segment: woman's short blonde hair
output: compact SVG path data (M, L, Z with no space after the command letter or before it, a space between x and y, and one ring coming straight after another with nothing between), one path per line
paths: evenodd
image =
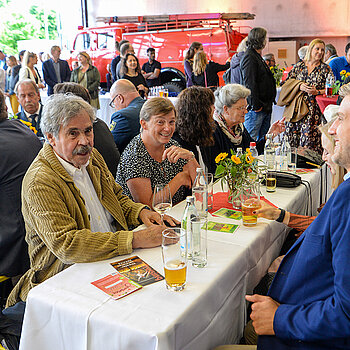
M203 51L199 51L195 54L193 64L193 71L196 76L200 75L201 74L205 71L206 66L208 62L206 53Z
M322 40L318 38L313 40L312 40L309 45L306 53L304 61L305 60L307 62L311 60L311 55L312 51L315 46L315 45L319 44L323 44L324 48L325 46L325 42ZM323 62L324 57L324 53L321 59L321 62Z
M79 52L78 56L80 55L84 56L87 60L90 65L91 63L91 59L88 53L84 51L80 52Z
M161 115L166 115L173 111L174 111L175 116L176 114L175 108L172 102L168 99L160 97L155 97L146 101L141 109L140 114L140 120L143 120L147 122L151 119L152 116Z

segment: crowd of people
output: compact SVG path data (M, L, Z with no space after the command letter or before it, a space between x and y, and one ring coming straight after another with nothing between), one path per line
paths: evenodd
M29 290L74 263L102 260L129 253L135 248L160 246L162 229L160 215L151 210L153 191L156 184L169 184L174 205L185 199L194 181L199 166L215 174L217 154L248 148L251 142L256 142L258 154L262 154L267 134L278 135L284 132L292 146L308 148L321 155L332 173L335 192L317 217L302 217L262 203L258 215L304 231L282 261L267 296L260 295L246 296L252 304L251 325L258 335L260 349L315 348L327 345L345 349L350 345L348 272L349 206L346 195L349 185L350 154L350 88L346 83L341 89L343 101L327 122L318 105L315 97L324 93L327 76L339 78L342 71L350 72L350 43L345 47L345 56L338 57L334 46L316 38L298 52L300 59L290 71L282 89L284 97L294 93L307 106L302 116L297 109L271 125L272 106L276 101L276 83L270 68L277 64L273 54L261 55L267 40L267 30L258 27L252 29L239 46L236 54L224 64L209 61L201 42L192 42L183 62L188 86L178 96L175 105L168 99L161 97L147 98L149 88L160 85L161 64L156 59L156 49L147 49L148 61L141 66L130 42L123 40L118 47L120 53L111 61L109 73L111 106L115 110L108 125L94 115L99 105L100 74L87 52L80 52L77 58L80 65L71 70L66 60L60 60L61 48L52 46L50 58L43 63L43 80L36 66L39 57L31 51L20 51L18 62L14 56L6 57L0 50L0 72L4 71L4 84L0 91L0 151L2 158L0 208L8 220L0 222L2 258L0 264L0 275L13 278L14 288L8 298L4 316L21 322ZM220 87L218 72L230 70L230 83ZM10 102L14 116L13 120L8 119L6 97ZM39 90L46 88L49 98L42 104ZM179 224L174 218L164 216L170 227ZM146 229L133 232L133 228L143 223Z

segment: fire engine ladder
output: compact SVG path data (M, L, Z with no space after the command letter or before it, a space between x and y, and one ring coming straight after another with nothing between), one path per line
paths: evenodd
M135 24L139 31L169 29L190 28L194 26L210 24L214 22L219 25L224 24L230 24L230 21L245 20L252 20L255 18L255 14L245 13L203 13L201 14L185 14L163 15L135 16L125 16L103 17L97 17L96 21L111 24Z

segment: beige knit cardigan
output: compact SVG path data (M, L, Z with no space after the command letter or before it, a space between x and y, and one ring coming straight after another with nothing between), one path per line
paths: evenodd
M73 180L58 160L51 146L46 143L28 170L24 178L22 188L22 211L26 226L26 238L30 260L30 268L21 278L9 296L7 306L13 305L20 300L25 301L30 289L75 263L93 262L131 253L133 234L127 227L140 225L138 218L140 212L145 206L141 204L135 203L122 193L121 187L117 184L108 169L101 155L94 149L87 169L98 197L104 207L114 217L117 232L91 232L89 217L82 197L79 190L74 184Z

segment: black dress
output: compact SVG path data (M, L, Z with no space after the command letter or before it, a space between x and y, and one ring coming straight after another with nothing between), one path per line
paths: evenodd
M205 74L203 73L197 76L192 73L192 79L193 85L196 85L206 87L215 87L219 86L219 78L217 73L221 71L226 71L229 67L230 69L230 61L223 65L212 61L211 61L207 64L205 71ZM205 75L206 77L206 82L205 79Z
M217 155L223 152L230 154L230 150L236 151L238 147L242 148L243 152L250 147L250 142L255 142L255 141L244 127L242 138L242 142L239 144L233 144L226 134L222 130L218 123L215 121L216 128L214 134L214 139L215 143L213 146L201 148L202 157L204 162L208 169L208 172L215 174L216 166L215 159ZM265 138L261 138L256 144L258 154L262 154L264 150Z
M146 93L142 90L139 91L138 89L138 85L142 84L143 85L147 88L147 84L145 79L143 75L140 73L137 74L139 75L132 77L125 74L122 77L122 79L126 79L133 83L136 88L138 91L141 97L144 98L145 94Z

